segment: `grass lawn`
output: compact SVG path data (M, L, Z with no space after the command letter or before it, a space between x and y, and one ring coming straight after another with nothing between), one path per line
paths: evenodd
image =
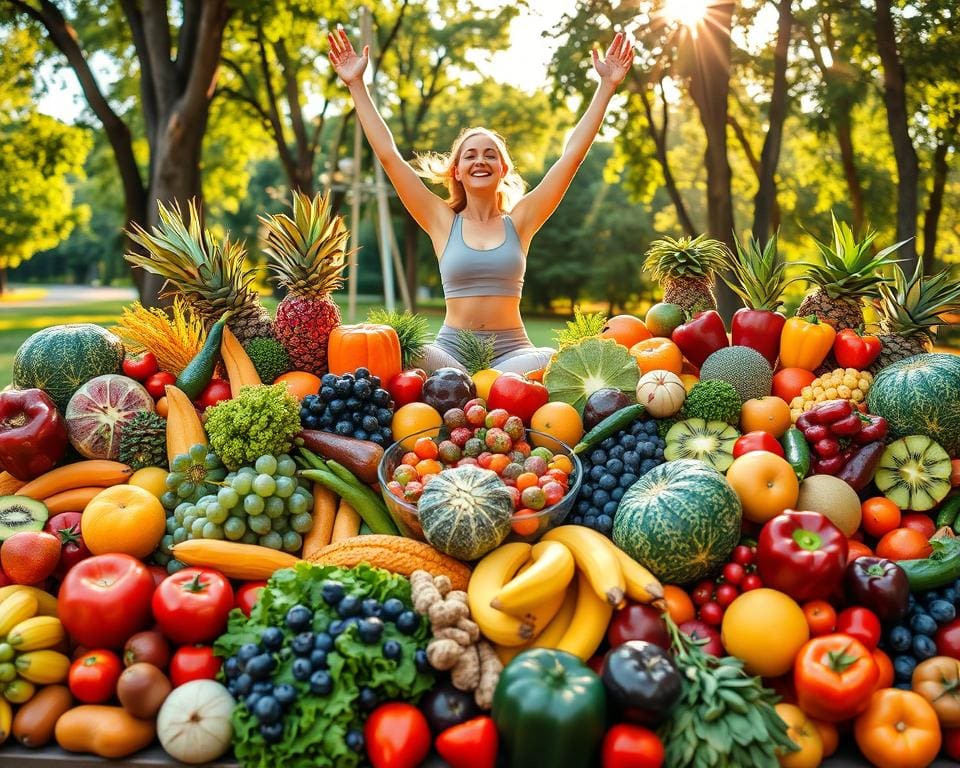
M11 382L13 358L20 344L34 332L53 325L70 323L91 322L107 327L114 324L126 303L121 301L105 301L81 304L40 307L6 307L0 320L0 390ZM556 329L564 326L563 317L551 318L531 317L526 323L528 334L536 346L553 346ZM443 317L439 310L428 309L424 313L434 334L441 327ZM361 321L375 305L358 303L356 318ZM275 301L265 298L264 303L272 312L275 308ZM347 313L344 305L343 314Z

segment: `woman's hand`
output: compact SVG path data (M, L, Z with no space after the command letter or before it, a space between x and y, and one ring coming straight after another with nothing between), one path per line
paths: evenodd
M616 87L623 81L632 64L634 53L633 46L627 41L625 35L621 32L617 32L602 62L596 49L592 49L591 53L594 67L600 77L601 81Z
M338 25L336 31L328 34L328 40L330 44L330 50L328 57L335 70L345 85L349 86L356 82L361 81L369 59L369 46L364 46L362 55L358 55L354 49L343 28Z

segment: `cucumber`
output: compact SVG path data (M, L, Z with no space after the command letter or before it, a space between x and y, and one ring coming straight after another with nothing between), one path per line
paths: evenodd
M906 572L911 591L916 592L939 588L951 584L960 577L960 539L952 535L936 536L929 541L935 551L926 559L901 560L896 563Z
M793 469L799 481L803 481L810 469L810 448L803 434L798 428L791 426L783 435L780 440L782 446L784 450L784 457Z
M213 376L220 354L220 348L224 327L231 312L227 311L210 329L201 349L176 379L176 386L184 392L192 400L196 399L210 382Z
M644 413L644 407L638 403L618 410L594 426L580 441L574 448L574 453L579 454L591 449L608 437L629 426Z
M960 493L946 499L940 506L936 520L936 526L938 530L944 527L951 527L956 533L960 527L960 519L957 518L960 516Z

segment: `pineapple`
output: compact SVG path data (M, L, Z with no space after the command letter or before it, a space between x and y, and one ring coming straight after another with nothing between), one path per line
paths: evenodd
M730 259L730 268L736 280L723 278L730 288L741 297L748 309L777 312L782 304L782 295L786 287L799 278L787 279L785 273L785 264L777 253L777 237L775 233L762 249L758 241L751 236L746 247L743 247L739 240L735 240L736 256Z
M862 299L876 299L879 295L878 287L884 279L878 270L895 262L890 256L907 241L901 242L886 248L873 255L870 247L878 233L874 231L868 232L862 240L857 241L850 226L837 220L832 213L833 247L814 238L824 263L800 262L808 271L807 279L818 287L801 302L795 314L800 317L815 316L839 330L849 328L857 329L864 324Z
M480 371L490 369L494 358L495 343L496 335L490 335L483 337L468 329L458 329L455 342L457 349L457 356L466 369L467 373L471 376Z
M340 310L330 294L342 286L342 273L347 263L346 244L350 234L341 216L333 216L330 193L316 195L312 198L296 190L292 204L293 218L285 214L258 217L266 229L264 250L271 260L272 279L287 289L287 294L277 307L274 330L276 336L286 349L295 368L321 376L327 372L327 347L330 334L341 322Z
M124 256L128 262L167 279L161 297L182 294L186 303L208 326L220 318L226 310L233 310L228 325L240 341L273 336L273 324L257 293L251 286L255 278L254 270L243 268L246 252L243 245L226 237L220 242L215 242L210 232L202 227L200 211L192 200L188 206L189 222L185 223L178 203L172 210L159 203L160 224L150 233L137 224L133 224L133 232L127 232L128 236L145 250L147 254L129 253ZM173 290L166 290L167 285L172 285Z
M403 312L395 311L390 312L383 308L374 308L369 311L367 318L368 323L384 325L388 325L396 331L400 343L401 355L401 364L405 370L414 367L422 358L424 349L430 338L429 324L424 316L410 313L407 309Z
M603 331L608 318L604 313L596 313L584 314L578 306L574 306L574 319L566 322L566 328L559 331L555 338L559 347L564 347L586 338L599 335Z
M887 282L879 286L880 298L879 302L881 354L871 370L876 371L899 360L931 350L935 327L942 322L940 316L947 313L960 311L960 281L951 276L948 269L931 276L923 276L922 260L918 260L913 276L908 281L899 266L894 266L893 287Z
M728 248L719 241L701 235L695 238L683 237L676 239L665 237L653 242L646 254L643 266L662 287L664 293L663 302L680 305L686 312L693 313L718 308L713 290L715 274L725 267L730 255Z

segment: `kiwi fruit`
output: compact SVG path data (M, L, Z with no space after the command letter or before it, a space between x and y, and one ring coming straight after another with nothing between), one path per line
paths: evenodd
M668 461L680 459L693 459L701 461L720 472L726 471L733 462L733 447L740 434L735 428L723 421L706 421L696 417L678 422L671 427L665 436L666 446L663 457Z
M10 495L12 496L0 496L0 542L22 531L41 531L49 516L49 512L46 506L40 501L31 499L25 496Z
M950 491L951 460L945 450L929 437L922 435L912 435L890 442L882 455L873 481L881 493L904 510L925 511L934 508Z

